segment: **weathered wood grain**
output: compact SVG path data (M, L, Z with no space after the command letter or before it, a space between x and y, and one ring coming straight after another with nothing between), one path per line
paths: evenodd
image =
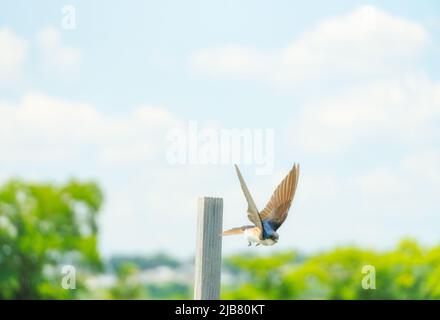
M195 263L195 273L194 300L215 300L220 298L221 262L222 240L223 202L222 198L202 197L198 201L197 237Z

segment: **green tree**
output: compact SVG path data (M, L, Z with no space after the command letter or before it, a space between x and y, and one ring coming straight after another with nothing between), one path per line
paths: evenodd
M117 277L117 283L113 287L109 289L108 294L108 298L113 299L140 299L146 297L145 291L139 283L139 271L136 265L130 262L126 262L119 265L116 271Z
M81 277L77 275L78 282L76 286L79 290L64 290L61 285L62 276L61 269L64 264L72 264L75 268L92 271L102 266L97 248L97 230L96 217L102 202L102 193L96 184L73 181L63 185L28 183L21 181L13 180L0 187L0 299L66 299L76 297L79 291L84 287L81 283Z

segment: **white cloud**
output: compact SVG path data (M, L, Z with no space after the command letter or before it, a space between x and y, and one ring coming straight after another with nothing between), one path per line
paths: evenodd
M265 71L266 66L264 62L268 59L265 54L258 53L256 49L251 48L244 46L233 45L229 46L225 46L205 49L195 53L192 58L191 62L194 69L206 72L212 75L225 75L232 74L240 76L257 75Z
M435 132L439 133L436 123L440 116L440 84L434 83L425 77L421 76L408 76L401 79L390 79L355 88L351 87L335 97L329 98L322 98L304 107L299 115L292 124L291 136L295 138L294 144L308 151L321 152L335 152L344 151L349 147L360 143L373 142L380 143L385 139L397 141L401 143L421 143L428 137L434 136Z
M421 25L389 14L371 6L364 6L346 15L333 18L323 21L310 30L302 34L284 49L267 52L244 46L231 46L208 48L195 53L191 59L191 65L197 71L213 75L223 75L257 77L281 83L288 83L314 79L322 80L326 77L363 76L369 76L378 74L391 74L417 55L429 40L429 35Z
M431 183L440 184L440 149L427 149L410 155L403 160L403 167L407 170L412 174L417 177Z
M46 27L39 32L36 37L37 44L40 50L45 64L55 68L59 71L70 71L79 66L81 61L81 55L80 51L76 48L67 46L62 43L60 34L58 30L52 27Z
M7 28L3 27L4 28L0 28L0 80L12 80L18 78L24 62L26 58L27 54L27 45L26 41L17 36L14 32Z
M29 93L17 104L5 102L0 102L0 143L8 152L2 155L0 163L40 163L64 161L75 161L83 156L88 147L87 158L93 157L105 164L125 164L147 160L154 149L160 145L157 135L158 131L178 125L178 120L170 113L159 107L140 106L130 114L120 115L109 115L99 112L92 104L62 100L38 93Z
M36 36L36 41L37 47L40 51L42 60L45 66L48 66L60 72L72 71L79 67L81 60L81 54L79 49L64 45L61 40L61 34L54 28L48 27L41 30ZM24 39L20 37L8 28L4 27L0 29L0 81L10 81L19 78L28 54L28 42Z
M293 42L283 49L265 52L246 46L232 45L208 48L195 53L191 58L191 65L197 71L216 76L226 75L253 78L259 78L286 85L310 80L328 83L336 83L338 79L350 80L354 77L364 80L360 82L348 81L348 85L340 86L330 94L313 94L313 100L304 102L291 126L292 144L307 151L338 152L356 144L384 139L396 139L401 142L420 142L425 137L436 133L435 118L440 115L440 85L419 74L417 60L424 48L430 41L430 36L422 25L390 14L371 6L363 6L345 15L324 20L299 36ZM315 85L312 90L319 90L319 85Z
M392 198L393 202L409 192L410 186L407 178L402 176L401 174L397 174L388 168L379 168L371 171L354 179L354 186L364 197L369 203L378 202L377 198L387 199Z

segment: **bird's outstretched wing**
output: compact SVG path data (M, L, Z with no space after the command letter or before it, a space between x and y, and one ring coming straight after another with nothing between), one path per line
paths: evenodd
M236 170L240 183L242 189L248 204L248 208L247 211L249 220L257 227L261 230L261 234L263 234L263 228L261 219L256 205L248 189L239 169L237 165L235 165Z
M297 186L299 174L299 165L295 164L289 173L282 181L278 186L274 192L270 200L260 215L261 220L267 220L274 230L277 230L282 224L285 220L294 197Z

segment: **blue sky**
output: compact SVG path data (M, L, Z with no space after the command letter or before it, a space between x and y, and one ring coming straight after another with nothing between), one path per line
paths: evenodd
M296 2L292 1L231 1L128 1L70 1L75 9L76 27L73 31L62 28L64 1L16 1L0 4L0 131L5 153L0 159L0 180L19 175L26 179L64 181L73 176L96 179L106 192L106 204L100 217L101 233L100 245L104 253L127 252L149 253L160 250L187 256L193 253L197 196L214 194L225 198L225 227L246 223L244 200L231 165L170 165L165 158L167 144L164 137L173 128L184 128L190 120L205 128L267 128L275 131L274 173L270 175L256 175L253 166L243 166L243 172L259 206L263 207L273 189L294 162L301 162L302 174L292 214L280 231L280 248L318 250L341 244L354 243L382 248L392 245L402 236L412 236L426 243L438 242L437 191L440 185L440 61L440 4L436 1L331 1ZM225 252L241 251L246 245L242 239L225 239Z

